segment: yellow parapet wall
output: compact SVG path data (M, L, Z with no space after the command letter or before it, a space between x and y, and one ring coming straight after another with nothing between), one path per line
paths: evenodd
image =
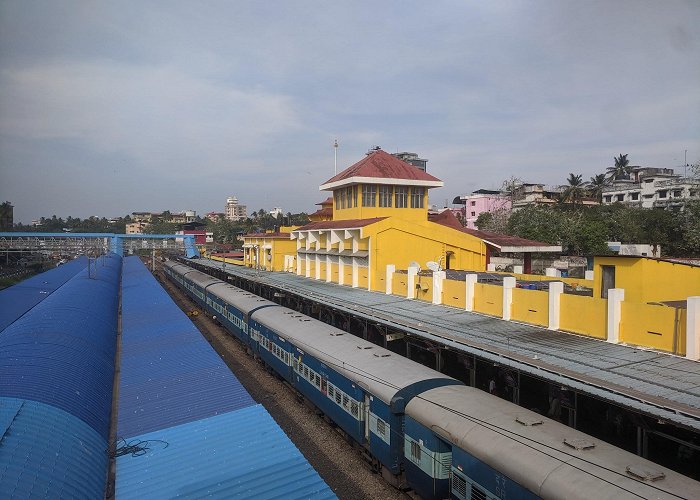
M511 319L540 326L548 326L549 310L549 293L543 291L522 289L514 288L513 293L512 312Z
M560 312L560 329L562 330L602 339L607 339L606 327L607 315L607 300L593 297L562 294L560 298L561 302Z
M224 258L217 256L212 255L208 257L210 258L210 259L215 261L224 262L228 265L229 264L233 265L244 266L244 261L241 259Z
M502 317L503 313L503 288L500 286L476 283L475 288L475 292L474 311L498 317Z
M686 309L665 306L660 304L648 304L636 302L623 301L621 305L622 312L621 331L621 341L625 343L647 347L685 356L686 334Z

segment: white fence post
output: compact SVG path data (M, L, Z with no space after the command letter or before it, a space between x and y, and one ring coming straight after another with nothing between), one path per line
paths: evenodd
M395 272L396 266L392 264L388 264L386 267L386 294L392 294L393 288L393 276Z
M549 282L548 323L548 329L553 330L560 330L561 295L564 290L564 282Z
M416 276L419 269L413 266L408 266L407 293L407 299L415 299L415 288Z
M446 271L438 271L433 272L432 281L433 293L432 304L442 304L443 292L443 282L446 276Z
M473 312L474 308L475 290L475 284L477 283L478 275L476 274L466 274L466 291L465 295L466 299L465 302L465 310L469 312Z
M503 314L502 319L509 321L511 318L512 297L513 293L512 292L516 285L516 279L513 277L504 277L503 282Z
M611 343L619 343L620 341L621 304L624 299L624 289L614 288L608 290L607 327L607 341Z
M491 272L495 272L496 270L496 264L491 264L490 262L487 266L487 271Z
M686 358L697 361L700 361L700 296L687 297L686 337Z

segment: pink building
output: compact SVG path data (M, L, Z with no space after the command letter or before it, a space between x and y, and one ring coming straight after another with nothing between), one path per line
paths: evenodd
M484 212L492 212L501 209L511 209L511 201L499 191L480 189L469 195L461 196L454 201L464 205L463 211L465 223L465 227L472 229L477 229L475 222L480 214Z

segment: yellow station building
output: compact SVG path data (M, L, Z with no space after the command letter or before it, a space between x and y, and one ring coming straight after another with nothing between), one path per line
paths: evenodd
M405 269L414 262L425 268L426 262L436 262L442 269L485 270L491 251L533 252L538 251L561 251L560 247L500 235L500 244L484 238L485 233L464 229L449 211L433 216L428 215L428 189L444 186L443 181L379 149L369 151L366 157L322 184L319 190L332 191L332 197L321 203L322 208L310 217L311 223L291 231L291 237L296 243L295 269L297 274L311 278L350 286L382 291L386 286L386 270L389 263L399 269Z

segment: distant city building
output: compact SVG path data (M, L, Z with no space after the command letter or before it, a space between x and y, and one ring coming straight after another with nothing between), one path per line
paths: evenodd
M511 207L511 200L499 190L493 190L480 189L473 192L469 195L466 195L455 198L454 203L465 205L461 212L465 223L465 227L472 229L477 229L475 222L481 213L488 212L494 212L501 209L505 209L509 210Z
M225 211L225 215L226 219L233 221L239 221L247 219L247 206L239 204L237 197L228 197L226 202Z
M609 186L603 188L602 203L606 205L617 203L621 203L631 206L643 208L683 209L686 203L693 200L700 200L700 181L674 174L674 170L669 168L634 167L630 180L616 180Z
M34 220L32 220L31 223L33 227L39 227L43 225L41 221L42 220L36 219Z
M151 222L156 217L160 215L160 214L149 212L132 212L130 217L132 221L139 222Z
M14 224L13 219L13 206L8 200L0 205L0 230L11 230Z
M187 210L187 211L171 213L171 216L169 222L182 224L194 222L196 219L196 211L191 210Z
M281 207L274 207L269 213L272 217L277 218L279 214L280 215L284 215L283 211Z
M406 152L401 152L399 153L393 153L392 155L397 158L414 166L425 172L427 171L427 159L420 159L416 153Z
M126 234L142 234L144 231L150 224L146 222L142 221L139 221L126 224Z
M220 219L225 217L225 213L221 212L210 212L205 215L205 218L215 222Z

